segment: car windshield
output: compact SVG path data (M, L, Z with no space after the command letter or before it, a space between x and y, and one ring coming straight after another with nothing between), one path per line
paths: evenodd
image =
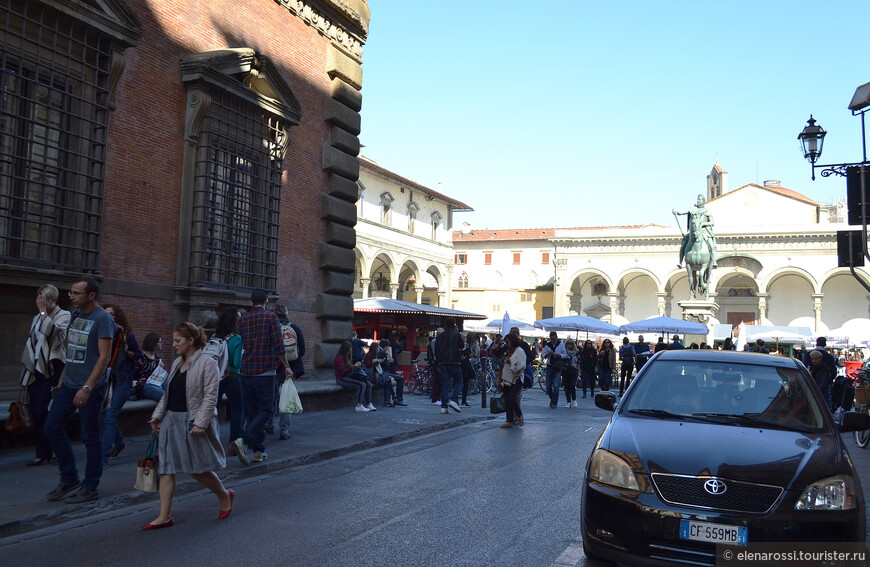
M808 382L800 370L758 365L721 363L713 361L661 361L655 362L646 369L621 408L621 413L664 419L692 419L738 426L790 429L806 432L815 432L825 428L820 406L810 392Z

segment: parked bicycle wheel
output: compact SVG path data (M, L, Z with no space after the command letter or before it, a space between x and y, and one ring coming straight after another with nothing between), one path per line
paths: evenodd
M857 412L868 413L868 408L870 408L870 387L860 386L855 389L855 400L856 402L854 410ZM856 444L861 448L865 448L870 442L870 429L853 431L853 436Z

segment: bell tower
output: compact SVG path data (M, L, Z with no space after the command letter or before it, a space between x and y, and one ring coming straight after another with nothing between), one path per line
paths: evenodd
M720 165L717 160L710 173L707 177L707 199L708 201L722 195L727 192L727 173Z

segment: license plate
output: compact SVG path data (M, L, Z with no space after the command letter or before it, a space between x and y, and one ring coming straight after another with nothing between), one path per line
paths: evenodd
M748 541L748 533L747 527L727 525L705 522L700 522L688 520L681 520L680 525L680 539L696 541L740 545L746 545Z

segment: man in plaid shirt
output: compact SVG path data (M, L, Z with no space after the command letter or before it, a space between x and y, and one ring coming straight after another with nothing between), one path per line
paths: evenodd
M261 462L267 458L264 445L265 435L264 427L272 412L277 369L284 364L285 352L280 323L276 313L264 309L268 303L268 295L263 290L254 290L251 297L253 308L239 319L239 333L242 339L244 348L240 371L243 388L246 422L240 438L234 441L238 458L244 464L249 465L248 448L254 451L253 462Z

